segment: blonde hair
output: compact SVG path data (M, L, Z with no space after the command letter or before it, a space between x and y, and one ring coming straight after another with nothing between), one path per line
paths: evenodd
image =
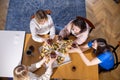
M18 65L14 70L13 75L14 73L14 80L29 80L28 71L27 67L24 65Z
M38 10L35 15L35 19L39 22L44 19L47 20L48 20L47 14L46 14L44 10Z

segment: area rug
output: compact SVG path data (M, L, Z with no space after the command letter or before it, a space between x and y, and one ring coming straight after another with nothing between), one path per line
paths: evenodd
M33 15L36 11L40 9L44 9L45 10L50 9L52 12L51 16L52 16L56 29L57 32L59 32L69 21L73 19L77 16L80 15L78 16L86 17L85 0L10 0L9 2L9 6L7 16L5 28L7 30L12 30L23 31L30 32L29 23L30 23L30 19L31 15Z

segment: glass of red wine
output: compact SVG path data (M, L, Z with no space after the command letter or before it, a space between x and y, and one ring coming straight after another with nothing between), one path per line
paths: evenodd
M58 40L61 41L62 40L62 36L58 36Z
M72 46L73 48L77 48L77 44L73 43Z
M76 71L76 67L74 66L72 66L72 70L73 72Z
M26 53L28 56L33 56L34 48L35 47L31 45L30 47L29 45L29 48Z
M52 39L48 39L47 42L48 44L52 45L53 44L53 40Z
M51 58L56 58L56 54L53 50L50 54Z

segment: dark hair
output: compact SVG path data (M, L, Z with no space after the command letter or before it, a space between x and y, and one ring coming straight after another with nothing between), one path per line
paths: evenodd
M40 9L42 10L38 10L35 15L35 19L38 21L42 19L46 19L47 20L48 19L47 15L44 10Z
M98 56L98 55L103 53L104 52L108 50L110 50L110 48L107 43L105 39L101 38L96 38L98 39L93 39L97 41L98 47L97 45L97 50L94 50L95 55Z
M86 24L84 20L82 18L76 17L76 19L72 21L73 25L77 26L82 30L80 31L81 33L87 30Z

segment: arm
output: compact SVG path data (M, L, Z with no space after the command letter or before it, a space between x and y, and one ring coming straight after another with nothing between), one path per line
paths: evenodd
M79 37L73 41L75 42L73 43L80 45L84 43L86 41L87 37L83 36Z
M52 40L55 36L55 28L52 18L50 16L50 37Z
M46 74L44 74L38 78L38 80L42 80L40 79L45 80L50 80L50 78L52 74L52 65L57 58L57 55L56 58L50 58L50 60L48 64L48 67L45 73Z
M43 39L42 37L38 36L36 32L37 32L37 27L38 27L36 23L32 20L31 19L30 26L30 30L32 35L32 39L37 42L43 42L44 41L44 37Z
M92 48L93 41L92 40L87 43L87 44L80 46L80 48L82 51L82 52L86 51L91 48Z
M91 60L89 60L79 48L75 48L69 51L70 53L75 52L77 52L80 56L84 63L88 66L96 65L97 64L101 63L101 62L97 57Z
M87 40L89 32L88 27L87 30L85 32L79 33L76 37L78 38L73 42L75 42L80 45L82 44Z
M82 51L83 52L88 50L89 49L90 49L88 45L89 44L84 44L86 45L81 45L80 48Z
M81 52L83 51L79 52L79 54L83 61L87 66L97 65L98 64L102 62L96 57L94 59L90 60L84 55L85 54Z
M43 62L44 64L46 60L44 57L42 60L34 64L30 64L32 65L28 67L28 69L30 72L34 72L35 71L42 66Z
M40 80L42 79L43 80L50 80L50 78L53 72L52 71L52 64L49 64L49 65L45 73L46 74L44 74L37 79Z
M64 38L70 35L70 33L72 25L71 21L60 31L59 36L62 36L60 37Z

